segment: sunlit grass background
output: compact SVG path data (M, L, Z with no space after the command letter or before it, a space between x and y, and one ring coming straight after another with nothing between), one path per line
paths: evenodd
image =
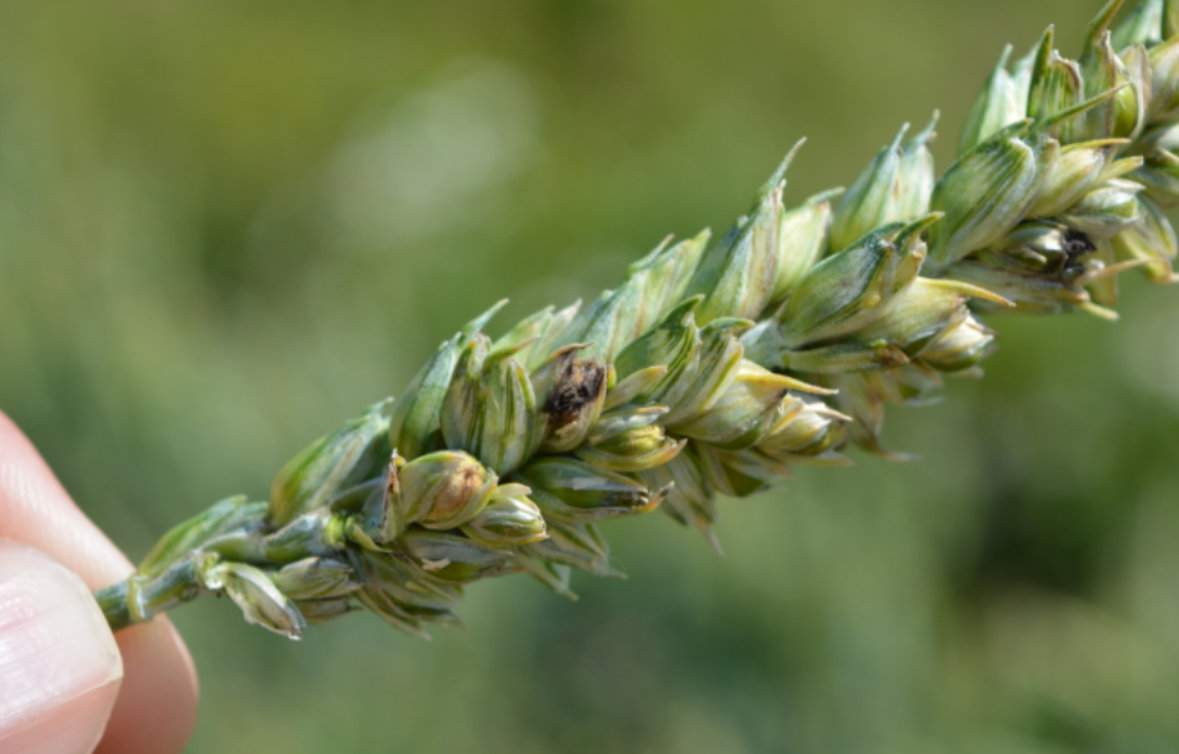
M499 0L495 2L130 2L4 4L0 45L0 404L37 442L81 505L134 558L168 525L230 492L264 495L271 473L307 441L401 386L438 341L503 294L513 298L503 323L545 304L594 295L666 233L725 228L796 137L812 137L791 173L790 199L848 181L901 122L943 111L939 159L950 156L965 112L1004 41L1026 46L1053 20L1065 40L1078 38L1097 0L900 0L688 2L684 0ZM1179 295L1130 281L1118 326L1082 317L996 321L1004 343L984 382L952 382L944 406L895 412L888 438L922 461L899 466L867 458L848 470L803 469L776 492L726 505L720 530L726 557L660 515L607 527L629 582L579 580L580 604L567 604L523 577L475 586L462 609L467 626L420 643L367 616L349 617L293 644L245 626L230 605L207 599L174 614L200 666L204 700L192 752L797 752L801 754L947 752L1173 752L1179 749Z

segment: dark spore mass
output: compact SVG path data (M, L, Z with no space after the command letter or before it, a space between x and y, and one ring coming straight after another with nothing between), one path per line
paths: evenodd
M544 405L544 411L549 415L551 424L557 428L576 420L582 408L597 399L604 385L605 368L597 362L570 359L565 364L558 380Z
M1096 247L1088 235L1079 230L1074 229L1070 229L1065 233L1064 247L1064 251L1070 258L1074 258L1095 251Z

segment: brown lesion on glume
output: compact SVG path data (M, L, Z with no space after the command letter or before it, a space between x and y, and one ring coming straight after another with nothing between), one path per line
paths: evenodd
M479 492L487 481L483 468L476 463L471 463L461 467L458 472L447 477L435 500L434 508L431 512L434 516L440 518L450 516L463 509L470 501L471 497Z
M595 361L578 359L571 353L563 359L557 379L543 407L548 417L548 424L550 431L558 429L577 420L584 407L597 401L604 393L606 369L603 365Z

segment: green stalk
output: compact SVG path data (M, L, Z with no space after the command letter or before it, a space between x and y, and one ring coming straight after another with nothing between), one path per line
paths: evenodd
M201 590L199 575L202 567L202 557L189 556L172 565L162 573L153 577L137 574L121 582L98 591L95 596L112 630L116 630L145 621L178 605L196 598Z

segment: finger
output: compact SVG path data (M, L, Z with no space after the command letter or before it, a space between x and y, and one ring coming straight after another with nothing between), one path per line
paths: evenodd
M0 539L0 752L17 754L87 754L93 750L103 732L115 702L122 673L119 650L90 591L77 575L31 547Z
M166 754L183 751L195 725L198 693L197 678L189 652L171 623L161 616L148 623L122 630L116 636L125 661L125 675L122 688L104 738L96 754Z
M133 569L130 563L75 505L26 437L0 412L0 535L36 547L79 575L92 590L126 578ZM107 731L98 751L125 754L165 754L182 751L195 723L197 692L196 676L189 653L171 623L162 616L148 623L118 632L116 639L123 658L124 678Z
M128 561L73 502L31 444L4 414L0 412L0 537L26 543L46 553L77 574L93 589L121 580L132 569Z

